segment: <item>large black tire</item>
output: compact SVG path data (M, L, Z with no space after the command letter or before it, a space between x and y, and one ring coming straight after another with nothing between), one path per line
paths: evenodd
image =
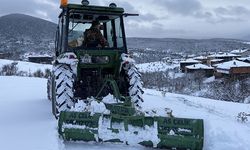
M143 87L143 83L141 79L141 75L138 70L134 64L126 64L128 65L124 67L126 73L127 73L129 85L129 94L133 103L134 103L135 107L139 109L140 110L142 106L141 105L144 101L143 102L142 96L144 92L142 88Z
M52 101L53 112L56 118L58 118L61 111L69 110L74 104L74 100L73 97L74 95L73 90L74 78L74 74L70 66L69 66L65 64L58 64L53 68L53 72L54 78L52 78L52 82L54 82L53 89L54 94Z

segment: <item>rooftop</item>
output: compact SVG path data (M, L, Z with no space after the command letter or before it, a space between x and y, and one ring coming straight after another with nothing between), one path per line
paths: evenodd
M224 60L222 59L212 59L209 61L214 62L219 62Z
M192 59L187 59L183 61L180 61L180 63L200 63L200 61Z
M249 49L236 49L238 50L233 50L229 53L236 54L241 54L245 52L249 51Z
M245 57L237 58L238 60L243 61L250 61L250 55L249 57Z
M202 64L196 64L192 65L186 66L186 68L191 69L213 69L215 68Z
M199 57L195 57L194 59L199 60L207 59L207 57L205 56L197 56Z
M246 63L241 61L236 60L232 60L232 61L225 62L223 63L217 64L217 68L220 69L224 69L228 70L233 67L250 67L250 63Z

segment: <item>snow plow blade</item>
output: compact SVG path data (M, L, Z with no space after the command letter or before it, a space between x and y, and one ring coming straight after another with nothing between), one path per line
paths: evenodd
M168 149L183 149L198 150L202 150L203 144L204 135L203 120L199 119L174 118L166 117L147 117L142 115L140 116L128 116L113 114L108 115L100 114L96 114L92 115L88 112L76 112L64 111L60 113L58 125L58 130L59 134L64 140L69 141L85 141L108 142L119 142L131 145L139 144L148 147L154 147Z

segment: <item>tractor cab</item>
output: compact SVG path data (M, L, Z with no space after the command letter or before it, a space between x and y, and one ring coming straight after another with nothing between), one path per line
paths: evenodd
M63 53L68 52L80 50L112 50L119 51L125 53L127 52L126 41L124 27L123 19L124 13L124 9L118 7L113 3L106 7L100 6L92 6L82 2L82 5L73 4L69 4L61 5L62 11L59 16L58 31L57 29L56 50L57 56ZM91 47L86 44L86 34L87 30L91 28L91 26L94 21L98 21L100 24L100 31L107 44L104 47L99 44L96 46L91 46Z

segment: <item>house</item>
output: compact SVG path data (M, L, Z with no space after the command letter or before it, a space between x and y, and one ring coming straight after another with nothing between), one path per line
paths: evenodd
M183 72L185 72L185 67L191 65L201 63L200 61L192 59L186 59L188 60L180 61L180 70Z
M250 63L250 55L249 57L245 57L237 58L237 60L242 61L248 63Z
M29 56L28 59L29 62L39 63L46 64L51 64L53 60L53 57L52 56L48 56L44 55L46 56Z
M204 56L198 56L200 57L195 57L192 59L200 61L202 64L207 64L208 58Z
M222 59L224 63L225 62L230 61L237 58L241 57L241 55L238 55L230 53L219 53L217 54L210 55L209 54L208 59Z
M13 55L11 53L0 53L0 59L8 59Z
M215 76L216 78L225 77L236 78L241 79L239 78L249 77L250 75L250 63L246 63L241 61L236 60L232 60L232 61L225 62L220 64L217 64L216 69Z
M217 63L218 64L223 62L223 59L210 59L212 60L207 60L207 64L213 67L215 67Z
M204 73L204 75L208 77L213 76L214 72L214 67L212 67L202 64L194 64L192 65L186 66L185 68L185 72L188 73L193 73L197 72Z
M230 52L231 54L240 55L240 56L245 57L250 55L250 49L237 49L239 50L234 50Z

